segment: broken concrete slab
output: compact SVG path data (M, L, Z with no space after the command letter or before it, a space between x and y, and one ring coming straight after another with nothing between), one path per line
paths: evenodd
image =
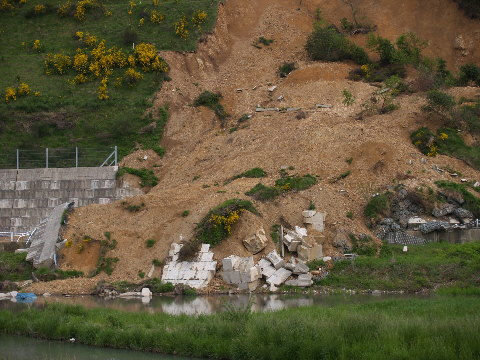
M315 260L320 259L323 257L323 250L322 245L318 244L316 244L312 247L308 247L304 245L302 245L298 246L297 251L298 257L302 260L306 262L307 262Z
M254 265L253 257L248 257L244 258L232 255L222 260L224 267L221 275L224 281L229 284L237 285L239 289L255 289L258 284L256 282L261 276L261 272L260 268Z
M309 267L302 261L298 261L295 265L294 270L293 268L293 273L296 274L305 274L309 272Z
M297 233L292 231L288 231L286 235L282 238L284 243L287 247L290 252L294 252L297 251L297 247L302 243L302 238L298 236L298 234Z
M309 225L314 229L320 232L324 232L324 223L326 214L312 210L306 210L308 211L303 211L302 216L303 214L303 221L304 223Z
M285 282L285 285L291 286L304 287L308 287L312 285L313 285L312 274L300 274L297 279L295 279L289 280Z
M277 270L282 267L283 267L285 263L284 261L274 249L273 251L269 253L266 257L272 264Z
M253 254L256 254L263 250L266 246L268 242L268 240L266 236L265 231L263 228L259 228L254 234L247 238L243 240L243 243L246 249Z
M274 274L269 277L266 281L269 285L279 286L280 285L286 281L292 274L292 272L284 268L280 268L276 270Z
M258 112L268 112L272 111L277 112L281 110L278 108L267 108L257 107L255 111Z

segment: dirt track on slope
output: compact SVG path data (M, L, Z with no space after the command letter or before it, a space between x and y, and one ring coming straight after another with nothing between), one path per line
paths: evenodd
M171 66L171 78L155 96L155 107L168 104L170 115L163 142L168 154L161 159L150 153L147 161L143 161L144 152L135 153L124 159L124 164L138 167L154 165L161 182L148 193L131 201L145 204L145 208L137 213L129 213L118 203L110 205L96 205L77 209L71 218L67 237L87 235L101 240L105 231L110 231L119 244L107 255L120 258L116 269L110 278L103 274L91 279L60 281L34 285L31 290L62 293L89 292L100 279L139 281L138 271L148 273L153 259L164 259L171 243L192 236L196 225L212 206L233 197L247 198L244 193L257 183L258 179L238 179L224 186L225 179L254 167L262 167L270 175L262 182L272 185L283 165L295 167L290 173L318 175L322 180L312 188L298 193L289 193L271 202L254 204L263 215L257 222L269 233L271 225L279 222L281 217L293 225L301 225L301 212L313 200L318 210L327 212L325 247L328 253L332 249L329 245L336 231L368 232L362 220L362 207L371 195L391 184L394 179L409 172L413 178L403 181L408 186L428 185L446 176L432 170L432 165L449 166L462 172L466 178L479 179L478 173L460 161L442 156L422 161L423 156L410 144L409 135L411 131L431 121L421 113L420 108L424 101L422 94L399 97L401 109L388 115L374 116L361 121L354 119L362 105L376 88L364 83L351 82L345 78L353 65L345 63L314 63L308 60L303 47L307 36L311 32L315 10L319 6L326 19L337 24L341 18L351 15L341 1L228 0L220 8L216 30L200 44L197 52L184 54L169 52L162 54ZM476 59L477 54L474 50L465 58L452 47L457 32L462 32L468 43L479 35L480 25L467 19L447 0L434 0L447 10L441 17L428 6L412 0L400 2L385 1L360 1L361 12L378 25L380 34L391 38L407 31L413 31L432 43L426 54L439 54L453 65ZM222 103L231 116L224 130L211 110L191 106L196 96L204 90L217 91L223 95ZM266 107L300 107L307 110L307 119L296 119L296 113L254 113L257 104ZM232 249L239 249L244 231L229 239L214 252L217 259L230 255ZM277 75L277 68L285 61L294 61L298 68L284 80ZM341 92L347 88L356 96L356 103L350 107L343 106ZM257 49L251 45L260 35L275 40L270 46ZM235 132L228 132L242 114L254 115ZM66 256L62 268L82 267L82 263ZM328 180L348 170L352 175L334 184ZM452 89L452 93L474 95L479 89ZM157 239L156 245L151 249L145 248L145 239ZM315 109L315 104L332 104L332 109ZM267 89L271 84L278 87L272 94ZM345 216L348 211L354 212L353 221ZM190 211L188 218L180 215L185 209ZM365 42L365 37L357 37L354 41ZM353 157L351 166L346 160Z

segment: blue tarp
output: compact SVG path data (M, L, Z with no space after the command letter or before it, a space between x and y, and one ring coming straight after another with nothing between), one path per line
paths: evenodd
M16 296L16 298L17 302L22 303L33 303L36 299L37 298L35 294L33 293L18 293Z

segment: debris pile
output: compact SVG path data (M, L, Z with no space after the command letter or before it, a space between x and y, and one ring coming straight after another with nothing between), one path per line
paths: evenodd
M223 270L221 274L224 281L229 284L237 285L238 289L245 290L247 289L251 291L255 290L258 287L261 276L260 268L254 265L253 257L240 257L233 255L223 259L222 262Z

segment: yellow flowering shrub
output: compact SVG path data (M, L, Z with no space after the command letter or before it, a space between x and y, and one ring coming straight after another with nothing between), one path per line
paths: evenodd
M41 96L41 93L39 91L35 91L34 94L34 96L39 97L37 96Z
M38 15L38 14L42 14L46 13L46 9L45 5L41 4L39 4L34 6L34 13Z
M159 4L159 0L152 0L152 2L153 6L157 7Z
M5 91L5 100L7 103L11 101L9 100L16 100L16 89L12 87L7 87Z
M40 40L34 40L33 44L32 45L32 49L38 52L40 52L42 50L43 46L41 44Z
M30 94L31 90L29 85L23 82L18 86L17 91L17 95L20 96L25 96Z
M232 227L240 218L240 212L243 210L235 210L237 211L233 211L226 215L220 215L212 214L209 221L213 224L218 226L222 226L223 228L227 233L227 234L231 234L232 228Z
M72 60L70 56L59 53L60 54L52 54L50 53L46 55L44 63L45 67L45 71L48 76L54 73L63 74L70 68L72 64Z
M145 18L142 17L139 21L139 26L143 26L145 21Z
M188 22L185 16L183 16L180 20L174 23L174 26L176 35L184 39L187 39L189 36L189 32L187 28L188 24Z
M71 16L78 21L82 21L86 20L86 16L87 12L91 9L101 9L106 16L112 15L111 14L102 3L101 0L81 0L74 2L68 0L68 1L60 5L57 10L57 14L62 17L69 17Z
M156 10L152 10L150 16L150 21L153 23L158 24L162 22L165 18L165 17L163 14Z
M67 1L59 6L57 10L57 14L62 17L66 17L69 16L70 10L72 6L72 5L71 1Z
M3 12L14 10L15 7L7 0L0 0L0 11Z
M134 14L133 13L133 9L134 9L136 5L135 1L131 0L129 2L129 8L127 12L130 15Z
M195 26L200 27L207 19L208 15L205 11L201 10L197 10L192 17L192 22Z
M443 141L448 139L448 134L447 134L443 132L441 134L440 132L439 139Z
M129 68L125 71L124 78L127 84L132 85L136 84L137 82L143 78L143 75L139 72L132 68Z
M5 90L5 102L8 103L12 100L14 101L17 100L17 97L22 97L27 96L31 93L31 89L29 85L25 82L21 82L17 87L7 87ZM38 93L39 97L40 93Z
M73 61L73 67L78 73L85 74L88 70L88 55L84 53L79 49L77 49L77 54L74 56Z
M80 73L75 76L72 81L73 84L82 84L88 81L88 79L86 75L82 73Z
M98 98L98 99L103 100L105 100L109 98L107 85L108 81L108 79L109 78L105 77L101 80L100 85L97 90Z
M141 66L143 71L147 72L150 71L167 72L169 69L167 63L158 55L158 51L155 46L156 45L145 43L141 43L136 46L134 53L135 55L136 63Z

